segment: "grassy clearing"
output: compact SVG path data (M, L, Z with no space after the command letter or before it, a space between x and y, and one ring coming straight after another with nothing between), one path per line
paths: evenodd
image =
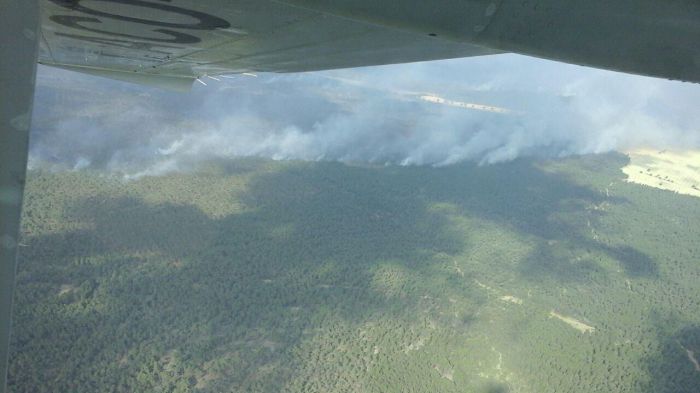
M643 149L627 152L631 162L621 170L628 176L627 181L688 195L700 197L700 151L656 151Z

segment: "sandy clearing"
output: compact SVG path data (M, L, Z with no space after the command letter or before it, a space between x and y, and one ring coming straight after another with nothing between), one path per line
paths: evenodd
M586 324L573 318L558 314L553 309L550 313L550 317L554 317L560 320L579 331L582 333L591 333L595 331L595 327Z
M425 344L425 342L424 338L419 338L415 343L411 343L404 348L404 353L407 354L412 351L416 351L421 349Z
M457 264L455 260L454 265L455 269L457 273L458 274L462 277L466 276L464 272Z
M692 196L700 197L700 151L659 151L643 149L626 152L630 159L630 163L621 170L628 176L627 181Z
M220 378L220 375L207 371L200 375L202 376L196 377L196 382L195 389L204 389L208 387L210 383L210 382L215 381L215 380Z
M493 106L481 104L458 101L448 99L438 96L430 94L431 95L420 95L420 100L436 104L466 109L482 111L495 113L502 114L513 114L514 112L509 109Z
M76 290L76 287L72 285L68 284L62 284L59 290L58 296L61 296L65 294L70 293Z
M263 340L261 344L262 346L263 347L271 351L275 351L279 345L278 343L270 340Z
M123 354L117 361L117 362L119 365L120 366L124 366L128 364L128 356L127 354Z
M500 300L507 302L513 303L518 305L522 305L523 303L522 299L519 298L514 296L509 295L505 295L505 296L500 297Z
M486 289L490 291L495 291L494 289L489 286L486 285L475 279L475 283L480 287Z
M696 358L695 357L694 352L685 348L683 349L685 349L690 362L693 363L694 366L696 371L700 372L700 364Z
M454 370L452 369L441 369L438 365L434 364L432 369L436 370L441 377L448 380L452 382L454 382Z

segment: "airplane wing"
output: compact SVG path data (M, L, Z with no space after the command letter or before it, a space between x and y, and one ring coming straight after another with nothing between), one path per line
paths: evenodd
M297 72L493 54L500 51L464 42L440 39L427 35L355 20L272 1L259 0L213 1L173 0L169 1L115 0L88 0L82 1L42 0L42 38L39 57L41 63L130 81L175 87L188 85L199 76L249 72Z
M176 87L186 86L199 76L260 71L267 72L297 72L483 55L511 52L620 71L696 82L700 81L700 2L692 0L591 0L576 2L551 0L228 0L41 0L41 36L39 62L46 64L137 82Z
M431 1L409 0L382 1L362 0L282 0L286 3L351 19L448 40L470 43L488 48L576 64L637 74L687 81L700 82L700 2L693 0L596 0L574 1L550 0L437 0Z

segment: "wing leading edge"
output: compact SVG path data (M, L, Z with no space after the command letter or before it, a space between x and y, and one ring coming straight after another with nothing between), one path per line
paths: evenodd
M279 0L303 8L420 34L431 34L454 41L467 42L501 51L517 53L582 65L671 79L700 82L700 2L693 0L589 0L578 2L555 0L438 0L429 2L416 0L378 1L363 0Z
M42 42L39 62L45 64L148 84L148 76L158 76L157 85L168 85L168 80L180 87L182 80L191 81L198 76L248 72L297 72L493 54L499 51L468 43L440 39L427 35L395 29L267 0L243 1L200 1L178 0L166 1L122 0L42 0Z
M125 73L139 74L138 81L147 81L149 76L158 75L161 84L171 78L190 81L199 76L256 71L295 72L473 56L511 52L601 68L700 83L700 3L692 0L592 0L574 3L557 0L437 0L433 1L411 0L378 1L372 0L41 0L42 32L40 62L129 79Z

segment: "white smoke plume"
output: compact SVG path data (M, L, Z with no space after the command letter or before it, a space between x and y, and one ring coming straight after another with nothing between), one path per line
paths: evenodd
M187 169L199 162L215 158L255 156L277 159L323 160L408 165L447 165L466 160L487 164L511 160L521 156L561 156L638 148L700 148L700 85L609 72L514 55L500 55L477 58L299 74L263 74L258 77L240 76L219 81L207 80L208 86L196 84L190 93L173 93L40 66L30 153L31 165L68 169L97 168L136 177Z

